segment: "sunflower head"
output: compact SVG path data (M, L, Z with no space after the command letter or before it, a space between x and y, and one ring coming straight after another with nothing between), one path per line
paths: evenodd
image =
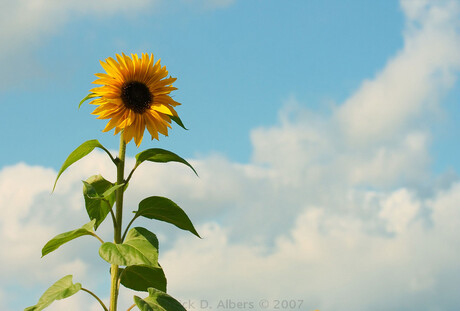
M146 127L152 138L158 139L158 133L168 136L171 120L179 117L173 107L181 105L170 97L170 93L177 89L171 85L177 79L169 76L166 67L161 67L159 60L154 63L153 55L143 54L140 59L137 54L131 54L131 58L124 54L120 55L116 54L116 60L110 57L100 63L106 72L95 74L97 78L93 83L101 86L90 89L92 101L89 103L98 106L92 113L99 119L110 119L103 131L107 132L115 128L115 135L123 130L126 144L134 138L135 145L140 145Z

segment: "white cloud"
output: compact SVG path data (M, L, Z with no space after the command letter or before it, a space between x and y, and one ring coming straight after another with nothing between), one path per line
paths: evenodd
M217 303L221 298L257 303L257 299L302 299L304 310L451 310L460 304L455 291L460 275L459 254L454 251L460 240L455 233L460 224L460 183L451 180L439 184L429 171L431 134L429 130L430 114L440 109L440 96L451 87L460 57L453 53L460 41L456 31L457 5L453 2L426 2L406 1L401 4L408 17L404 47L373 80L365 82L357 92L327 117L304 109L293 99L280 113L280 123L272 127L255 129L251 134L254 151L251 163L237 164L219 155L190 160L201 176L197 179L186 166L145 164L134 174L126 198L126 208L136 209L136 202L149 195L165 195L180 204L197 224L203 240L184 232L169 231L169 226L155 223L153 228L160 233L160 259L168 277L170 293L180 298ZM20 164L0 170L0 206L5 217L0 219L0 247L10 252L0 258L0 274L17 277L16 286L49 284L70 271L77 270L74 279L91 288L96 286L106 298L107 278L106 268L97 255L98 242L84 238L39 260L40 248L53 235L79 226L87 221L84 215L80 180L101 172L108 179L114 180L113 165L101 152L94 152L63 175L53 196L49 193L56 171ZM87 299L76 296L74 305L83 310ZM110 239L108 224L101 228L101 237ZM0 279L0 290L6 296L11 290ZM131 302L131 294L125 293L121 299L128 307ZM71 302L59 302L54 309L67 308ZM39 294L27 301L33 304ZM134 159L128 159L128 167L132 166ZM430 193L420 191L428 186Z
M406 189L400 189L379 198L379 206L383 212L381 217L392 231L397 228L396 234L389 236L366 233L367 221L353 216L340 216L321 207L307 209L300 214L293 229L277 239L274 247L270 250L249 245L229 243L225 229L217 225L208 225L201 228L205 240L179 239L174 248L164 256L163 265L169 276L169 283L181 297L195 301L207 300L215 307L219 300L229 298L236 300L256 301L265 297L271 301L278 299L304 299L305 309L346 310L387 310L397 308L404 310L430 310L439 307L444 310L450 304L459 302L452 290L443 286L446 272L454 275L446 278L452 281L460 276L458 262L460 255L452 251L452 246L458 244L460 239L444 228L458 225L458 204L444 204L445 199L458 202L460 183L440 194L433 200L433 214L444 213L430 226L426 226L423 220L416 217L420 205L426 203L409 197ZM445 290L452 294L446 302L431 300L430 293ZM388 204L398 204L393 213L388 213ZM407 309L400 307L410 302Z
M379 215L382 219L386 220L386 231L393 233L403 233L412 223L420 210L420 202L413 202L411 195L406 189L401 189L386 199L381 203L382 207L381 211Z
M100 311L102 308L99 303L94 300L95 299L91 297L85 292L81 291L73 296L63 300L59 300L50 305L46 310L53 311L60 311L64 310L69 311L79 311L83 310L96 311Z
M423 115L436 113L439 103L439 97L444 94L446 90L450 88L455 80L455 73L460 65L460 35L458 31L458 18L460 7L457 1L402 1L402 8L409 17L408 24L404 37L404 47L373 80L365 81L356 93L347 100L337 111L337 118L345 137L350 144L366 144L383 139L391 139L402 131L407 131L407 127L422 126L416 122Z
M2 310L9 311L9 309L7 309L7 297L1 289L0 291L0 307Z

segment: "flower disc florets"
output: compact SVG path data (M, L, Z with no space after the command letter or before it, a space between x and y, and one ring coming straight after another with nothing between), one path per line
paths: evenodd
M141 114L145 112L146 110L150 108L152 102L153 96L150 92L148 88L145 84L141 82L134 81L126 83L122 86L121 98L125 106L135 112Z

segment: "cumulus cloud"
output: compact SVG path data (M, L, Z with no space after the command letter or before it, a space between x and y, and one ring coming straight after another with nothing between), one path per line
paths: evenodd
M353 145L361 143L367 145L373 141L392 140L395 135L414 127L423 127L416 123L422 114L431 114L436 113L439 106L439 99L452 85L456 78L455 74L460 66L460 57L458 51L460 47L460 35L458 31L458 18L460 7L457 1L402 1L401 5L407 17L407 26L404 35L404 47L396 56L390 60L384 69L371 80L364 81L359 90L337 109L337 119L348 143Z
M407 17L404 46L373 79L367 81L347 100L328 115L320 115L304 108L293 97L280 112L279 123L271 127L254 129L251 134L253 157L250 163L238 164L222 156L214 155L190 160L201 176L197 178L186 166L145 164L135 173L126 196L126 208L135 210L137 202L149 195L163 195L171 198L184 208L198 226L202 241L185 232L177 232L165 224L143 223L160 234L160 260L168 278L169 292L183 300L196 302L195 307L203 300L215 308L221 299L254 303L257 311L259 299L268 299L272 306L276 299L303 300L302 310L446 310L458 307L460 300L455 290L460 276L459 254L454 251L460 240L455 233L460 224L460 183L454 178L440 184L430 171L430 114L439 110L442 96L454 83L460 57L454 53L460 43L457 26L458 4L452 1L403 1L401 5ZM6 218L0 218L1 248L10 252L0 258L0 274L15 279L16 286L44 287L65 274L75 271L75 280L96 288L107 298L107 268L97 254L98 241L90 238L82 239L39 260L40 246L55 234L77 227L86 222L81 194L81 180L97 172L114 181L113 165L102 152L94 152L63 175L53 196L49 193L56 171L20 164L0 170L0 205ZM6 297L12 290L0 279L0 294ZM85 309L86 298L72 297L79 310ZM102 225L101 236L110 240L109 225ZM71 302L63 301L53 307L71 310ZM130 306L131 299L128 293L122 296L123 305ZM32 297L27 301L33 304L36 299ZM128 168L135 160L128 159Z
M428 204L415 198L407 189L399 189L391 193L381 194L377 201L377 205L381 212L373 221L383 221L384 227L392 235L372 234L367 231L369 221L352 216L344 217L320 206L307 208L300 214L291 230L278 237L274 247L268 250L262 246L257 247L231 243L225 230L215 223L200 228L206 238L203 242L180 238L173 249L164 256L164 267L168 274L171 286L180 294L198 303L204 299L215 307L220 301L228 298L238 301L257 301L265 298L271 301L278 299L303 299L305 310L321 309L330 310L390 310L448 309L460 302L450 287L444 287L443 282L451 284L460 274L458 263L460 255L450 251L460 238L454 238L452 228L458 225L459 213L458 204L460 183L447 190L437 195L430 203L435 221L428 227L419 216L421 205ZM445 301L433 300L432 294L440 291L448 291L450 296Z

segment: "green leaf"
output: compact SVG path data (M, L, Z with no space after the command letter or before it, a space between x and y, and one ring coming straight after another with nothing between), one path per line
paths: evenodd
M108 198L110 196L115 196L115 191L125 186L125 183L121 183L123 184L115 185L114 185L105 191L102 195L103 198Z
M93 235L94 233L93 229L95 221L95 219L84 225L80 228L75 230L63 233L58 235L45 244L42 250L42 257L57 249L62 245L70 241L82 236L89 235Z
M146 198L139 203L139 209L140 210L136 211L135 217L140 217L140 216L151 219L155 219L173 224L174 225L181 229L189 231L198 237L200 237L186 213L174 202L167 198L156 196Z
M40 298L38 302L35 306L28 307L23 311L38 311L42 310L47 307L56 300L60 300L71 296L78 292L81 288L81 284L77 283L73 284L72 281L72 275L67 275L59 280L55 283L47 290L45 292Z
M87 96L80 101L78 108L80 108L83 103L88 100L95 97L94 95L96 94L93 93L89 93Z
M86 210L88 215L91 220L95 220L95 224L94 229L96 230L98 227L104 220L110 211L115 201L114 196L109 196L106 201L98 195L99 191L103 192L113 186L111 183L102 178L103 177L99 175L90 177L87 181L83 181L83 191L85 203Z
M184 129L187 130L188 130L184 125L180 118L177 116L169 116L172 121L173 121Z
M126 184L123 183L119 185L113 184L106 180L100 175L94 175L87 180L88 181L83 181L84 186L86 189L84 195L91 199L101 200L106 199L106 200L115 195L115 191L120 188ZM99 183L98 188L93 184Z
M138 291L147 291L151 287L155 288L162 291L166 292L166 288L167 282L164 272L162 268L149 267L149 266L134 265L126 267L121 274L121 284L128 288Z
M53 187L53 192L55 188L58 180L61 174L71 165L84 157L94 150L96 147L101 149L105 151L110 157L113 161L113 158L108 150L104 147L96 140L88 140L75 149L67 158L59 171Z
M102 222L103 222L113 206L116 199L115 191L119 188L124 186L126 184L116 185L110 182L105 179L100 175L94 175L87 179L87 181L83 181L83 192L85 201L85 205L88 215L91 220L96 218L96 222L94 227L96 231Z
M163 292L153 288L148 288L149 296L143 299L137 296L134 296L134 301L138 307L142 311L186 311L186 310L181 303L172 297L167 294Z
M195 170L186 160L175 154L167 150L162 149L158 148L152 148L141 152L136 155L136 167L140 165L142 162L147 161L163 163L170 162L177 162L182 163L186 165L192 169L194 173L198 176L197 172Z
M125 240L122 244L117 244L109 242L102 244L99 250L99 253L102 258L109 263L122 266L143 265L159 268L158 261L158 240L155 234L142 227L135 227L129 231Z

